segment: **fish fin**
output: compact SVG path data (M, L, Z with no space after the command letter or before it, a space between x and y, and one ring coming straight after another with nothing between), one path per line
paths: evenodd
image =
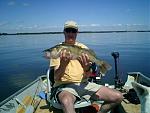
M100 74L101 72L102 76L106 74L107 72L108 71L112 69L112 66L106 62L104 61L99 61L98 63L100 70Z
M50 50L51 49L47 49L43 50L43 52L49 52Z
M96 57L96 53L91 49L86 49L95 57Z

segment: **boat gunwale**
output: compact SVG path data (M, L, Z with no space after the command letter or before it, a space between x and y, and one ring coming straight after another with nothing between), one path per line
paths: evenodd
M31 86L36 83L36 82L41 80L43 78L41 77L46 77L46 75L42 75L40 76L36 79L30 83L19 90L5 99L4 100L0 102L0 107L1 107L9 101L19 94L24 91Z

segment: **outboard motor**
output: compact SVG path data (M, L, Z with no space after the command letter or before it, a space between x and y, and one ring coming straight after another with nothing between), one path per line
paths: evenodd
M113 56L115 64L115 79L114 77L115 81L115 88L121 88L121 90L123 85L124 85L123 81L119 78L117 64L117 59L119 59L119 52L112 52L111 56L112 55Z

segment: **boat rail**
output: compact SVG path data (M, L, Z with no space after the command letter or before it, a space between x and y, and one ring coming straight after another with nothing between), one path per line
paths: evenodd
M38 78L27 85L19 90L15 93L10 96L1 102L0 103L0 107L9 101L22 92L26 89L28 88L38 81L43 77L45 77L45 75L43 75L39 77Z
M135 81L139 83L150 87L150 82L149 84L150 78L146 76L143 76L145 75L140 72L128 72L128 75L130 75L134 77L135 77Z

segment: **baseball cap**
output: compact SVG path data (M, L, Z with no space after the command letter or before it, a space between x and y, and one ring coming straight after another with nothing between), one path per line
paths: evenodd
M74 21L67 21L66 23L65 21L64 28L64 29L69 28L73 28L77 30L78 30L78 26L76 22Z

